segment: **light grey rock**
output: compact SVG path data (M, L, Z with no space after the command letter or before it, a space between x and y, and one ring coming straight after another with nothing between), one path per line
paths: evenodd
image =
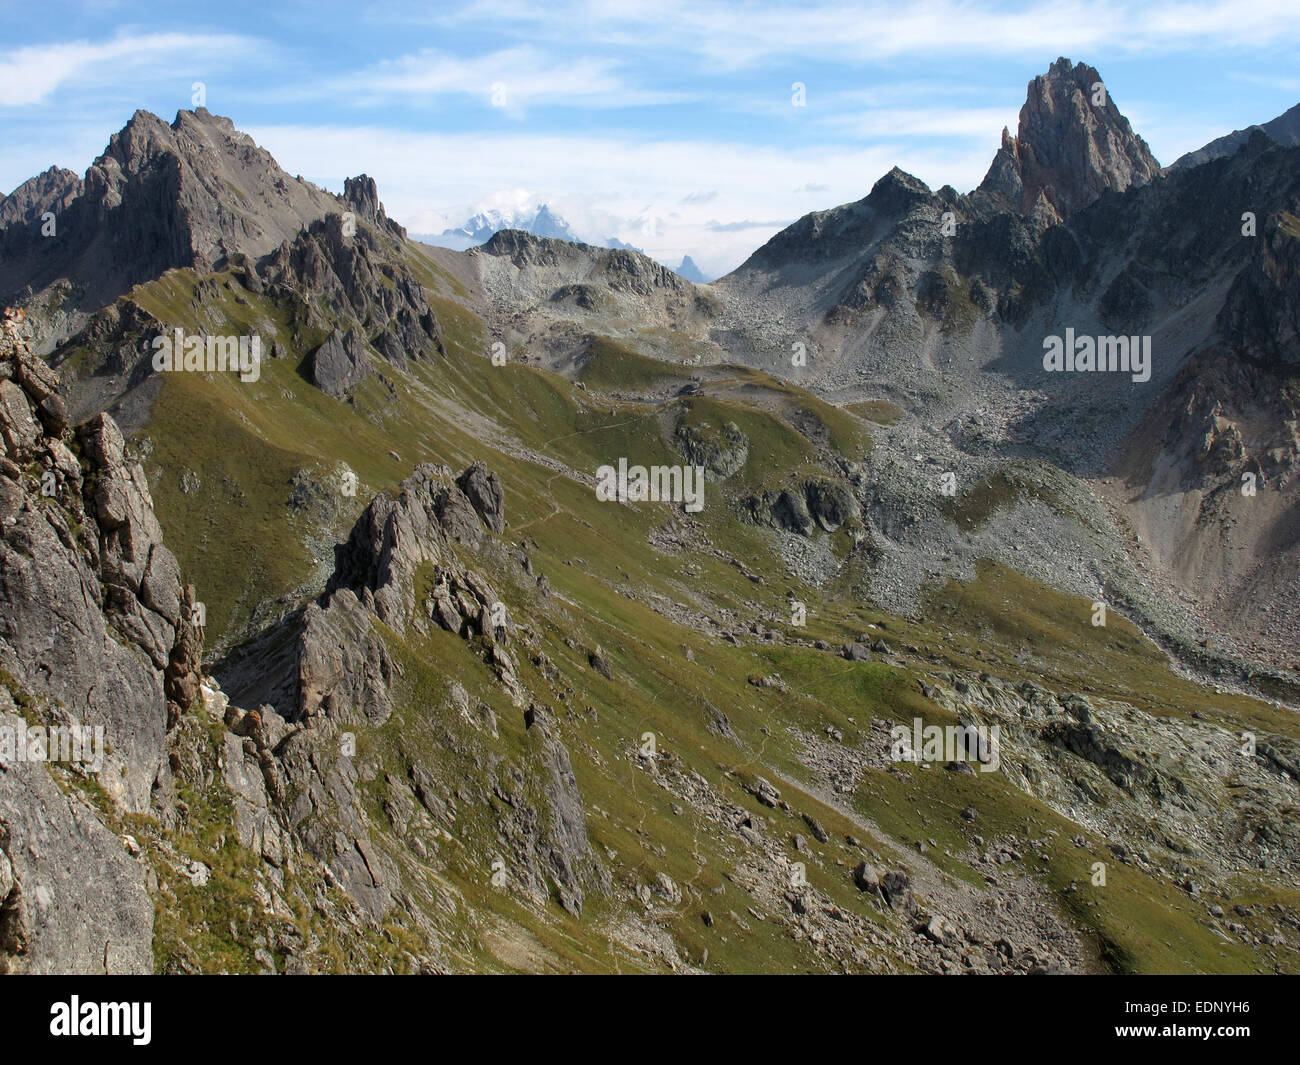
M499 477L482 462L477 462L468 467L457 479L457 483L485 525L498 535L504 531L504 492Z
M326 394L340 399L371 374L373 367L360 335L354 329L343 332L336 328L312 355L308 363L309 379Z
M65 795L51 778L45 764L38 762L0 764L0 972L82 974L144 974L152 971L153 903L146 890L143 865L128 855L121 841L104 827L96 811L77 797ZM25 729L27 724L15 714L0 714L0 728Z

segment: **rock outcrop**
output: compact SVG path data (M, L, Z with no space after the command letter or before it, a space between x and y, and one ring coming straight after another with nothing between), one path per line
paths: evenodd
M457 484L485 525L493 532L499 535L505 530L504 509L504 492L499 477L481 461L467 468L457 479Z
M142 468L129 457L113 419L101 414L74 431L67 424L55 373L32 354L18 313L6 311L0 338L0 660L5 725L87 729L102 736L101 756L88 766L84 750L68 771L93 778L115 809L140 815L170 805L171 773L165 750L168 728L198 695L201 646L193 590L183 584L176 559L164 544ZM46 759L16 761L12 748L0 758L0 967L27 971L142 972L152 968L149 938L153 917L141 864L128 856L89 804L56 785Z
M340 399L372 372L372 365L359 335L353 330L342 332L336 328L319 348L309 357L307 368L309 380L328 395Z
M328 319L337 323L305 367L311 380L329 394L340 397L375 370L367 346L396 368L405 369L410 359L422 360L445 354L439 323L425 296L424 289L391 246L392 225L371 202L374 182L367 178L360 186L349 185L351 196L359 197L358 218L346 222L342 214L332 213L307 228L257 264L254 285L284 307L303 332L319 330Z
M860 517L860 506L846 485L827 479L810 479L790 487L768 491L744 500L749 517L757 523L766 524L805 536L811 536L819 529L826 532L832 532Z
M82 181L74 172L52 166L47 170L27 180L0 202L0 229L15 225L41 226L47 213L54 213L56 224L58 217L82 192Z
M997 198L1044 230L1092 203L1106 190L1122 191L1133 185L1144 185L1160 173L1160 166L1143 139L1134 133L1127 119L1120 113L1095 68L1060 57L1048 71L1030 82L1027 99L1021 110L1017 137L1004 130L1001 146L978 192Z
M749 455L749 439L734 422L726 422L719 431L709 426L696 426L682 422L675 432L675 442L690 465L702 466L710 480L722 481L738 472L744 467Z
M237 253L260 257L295 237L304 225L338 209L339 201L330 194L281 170L273 158L227 120L201 108L180 112L170 125L147 111L138 111L76 184L62 172L43 175L15 191L12 223L0 212L0 300L39 290L64 276L78 287L78 308L88 314L137 284L154 278L173 266L209 269ZM57 239L47 239L28 219L41 205L56 213Z
M61 790L45 767L37 762L16 762L0 754L0 973L65 974L141 974L153 971L152 944L154 909L141 862L131 857L85 801ZM26 735L28 718L13 712L13 701L7 688L0 687L0 727L12 735Z
M497 842L513 855L510 865L535 897L551 894L570 912L580 913L585 890L600 881L599 868L587 845L584 811L566 749L521 682L512 646L515 629L507 607L489 582L462 561L459 552L485 550L491 533L504 528L504 494L496 473L477 462L455 478L447 467L422 465L394 491L377 496L356 523L347 542L336 549L336 569L323 595L232 654L217 670L237 704L263 707L262 715L285 722L289 736L273 752L272 779L284 797L280 818L310 853L326 864L349 895L378 920L393 903L398 876L365 814L352 761L339 755L339 738L345 728L384 726L400 701L401 670L385 642L385 630L418 639L440 627L466 641L465 651L479 656L515 708L525 708L531 743L525 759L508 768L494 748L498 730L490 707L472 714L465 691L454 686L449 701L458 708L455 730L440 745L473 761L475 773L466 787L483 790L479 800L496 810ZM444 817L446 799L436 799L433 782L458 776L439 756L411 754L411 773L430 812Z
M358 176L345 178L343 200L361 216L395 238L403 240L406 236L406 229L388 217L383 205L379 199L377 185L374 179L365 174Z

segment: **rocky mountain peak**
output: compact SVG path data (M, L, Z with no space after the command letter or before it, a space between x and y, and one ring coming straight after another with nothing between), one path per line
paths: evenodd
M172 217L172 243L189 245L185 251L200 266L211 266L236 250L256 256L266 253L335 206L334 198L319 188L284 173L267 150L259 148L249 136L236 130L231 120L199 108L192 112L180 111L170 125L147 111L137 111L128 124L112 137L104 154L92 165L86 176L87 197L108 211L126 205L143 194L141 186L153 185Z
M296 237L305 226L338 208L339 200L324 190L285 173L268 153L226 119L202 109L180 112L170 125L149 111L137 111L85 173L84 183L65 171L48 171L19 187L0 208L0 298L36 291L64 277L83 287L82 306L88 312L103 306L131 287L175 267L206 270L241 253L257 259ZM30 224L48 210L55 211L59 241L46 241Z
M1252 138L1255 133L1260 133L1269 140L1285 146L1300 146L1300 104L1297 104L1269 122L1253 125L1215 139L1197 150L1184 154L1171 165L1171 169L1200 165L1213 159L1233 155Z
M377 185L374 179L363 173L355 177L346 178L344 185L344 198L347 203L355 208L363 217L373 220L377 218L382 208L378 196Z
M707 279L690 255L684 255L680 264L676 267L674 272L688 281L701 284L707 283Z
M493 234L480 248L486 254L496 256L515 257L522 256L526 258L550 251L554 252L552 238L538 236L522 229L502 229Z
M1115 105L1098 71L1085 63L1074 64L1062 56L1042 75L1030 82L1015 138L1004 128L999 151L979 189L1022 215L1033 217L1044 226L1059 222L1097 199L1105 191L1144 185L1160 172L1160 166L1147 145Z
M755 252L735 273L742 274L755 269L765 271L780 270L792 263L824 262L861 254L919 206L931 200L935 194L923 181L895 166L876 181L868 195L859 201L806 215L779 232Z
M891 170L878 180L866 200L874 210L890 214L902 214L917 202L930 196L932 191L924 182L895 165Z
M46 171L23 182L7 197L0 201L0 228L16 224L29 224L38 222L45 213L51 211L58 213L68 206L82 191L82 181L75 172L51 165Z
M406 229L388 217L379 196L375 179L363 173L357 176L345 179L343 199L344 203L350 206L363 218L373 223L392 236L402 239L406 238Z

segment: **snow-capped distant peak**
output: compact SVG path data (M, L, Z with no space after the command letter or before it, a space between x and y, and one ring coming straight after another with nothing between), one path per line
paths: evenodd
M572 241L578 239L565 220L551 210L548 205L542 204L536 207L513 210L488 209L477 212L461 226L445 230L440 237L465 242L466 247L483 243L496 233L506 229L519 229L539 236Z
M613 248L641 250L612 236L593 240L575 232L568 222L547 204L517 208L487 208L477 211L460 226L446 229L439 235L415 234L416 238L432 244L462 250L483 244L496 233L508 229L522 230L537 236L568 241L594 243Z

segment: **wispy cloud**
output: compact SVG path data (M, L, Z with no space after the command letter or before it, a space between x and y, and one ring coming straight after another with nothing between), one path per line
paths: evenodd
M958 0L924 0L906 5L879 0L849 4L819 0L803 4L734 3L717 0L657 0L653 3L562 0L542 5L504 0L483 0L430 15L408 8L405 18L519 29L537 39L558 39L579 24L588 39L627 49L659 48L667 43L732 68L775 59L806 56L861 62L910 56L963 55L990 56L1036 56L1062 48L1156 54L1194 46L1213 50L1259 48L1262 42L1295 39L1300 27L1300 8L1291 0L1200 0L1168 0L1135 6L1114 0L1048 0L995 6Z
M44 103L63 86L87 87L131 80L140 85L163 74L174 79L179 65L221 61L223 57L247 59L251 51L260 50L261 43L249 37L226 34L150 33L118 36L101 42L79 41L19 47L0 58L0 106L16 108Z
M519 116L530 106L543 104L608 109L687 101L693 97L691 93L648 90L623 77L618 63L610 59L575 56L556 58L532 46L520 46L473 57L456 56L436 49L425 49L380 63L321 86L320 94L349 93L361 104L382 104L398 96L408 102L435 104L449 97L468 97Z
M746 220L727 222L710 221L705 227L711 232L720 233L739 232L754 229L764 229L769 230L781 228L789 224L793 219L761 221Z
M830 115L821 124L826 128L847 136L862 138L897 137L948 137L977 138L987 143L1004 126L1016 129L1019 109L1018 105L1007 108L972 108L963 110L944 107L875 109L855 113Z
M467 205L466 189L475 189L475 203L548 202L585 234L597 239L615 235L667 261L708 248L709 269L720 271L736 266L762 239L810 206L825 207L861 198L896 163L936 187L945 182L970 189L982 178L992 152L984 145L957 152L941 145L756 146L736 141L637 140L629 136L560 136L518 131L462 133L414 133L369 126L341 127L267 126L248 130L289 172L303 172L337 190L359 160L377 180L388 212L414 232L439 232L449 225L451 205ZM725 192L726 215L720 215L717 201L689 202L704 175ZM790 212L789 189L820 187L819 202Z

